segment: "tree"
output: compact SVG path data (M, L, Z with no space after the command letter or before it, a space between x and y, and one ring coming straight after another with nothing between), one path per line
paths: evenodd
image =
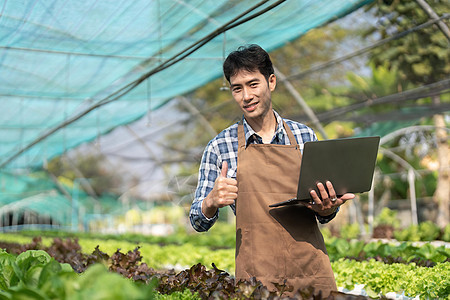
M120 188L123 182L121 175L117 170L112 170L108 168L105 162L105 158L102 154L79 153L74 159L67 156L56 157L49 162L47 168L48 172L57 177L73 182L77 179L81 179L80 183L83 190L88 194L94 197L98 197L108 193L120 193Z
M437 25L433 25L399 39L394 40L374 50L371 54L371 60L376 65L386 65L391 68L397 68L403 80L422 85L433 83L448 77L450 73L450 59L449 42ZM373 30L369 31L368 34L377 32L381 39L406 30L429 21L429 17L425 10L419 5L418 1L404 0L385 1L379 0L372 7L375 16L379 17L379 26ZM437 224L443 228L450 222L450 208L449 145L444 116L441 114L437 114L433 117L436 128L437 146L437 155L440 166L437 187L433 199L438 207ZM431 4L435 13L439 16L448 11L448 0L433 0ZM431 100L433 104L438 105L441 101L440 95L434 95Z
M359 41L360 29L356 28L347 27L343 25L343 19L325 26L320 28L315 28L299 38L272 52L271 57L275 66L284 74L289 78L294 75L290 81L305 99L309 107L313 109L315 113L328 110L334 107L343 104L338 102L346 99L336 97L332 97L326 92L329 88L346 85L345 79L346 67L332 68L322 71L312 73L299 79L294 76L315 66L326 62L337 56L340 56L345 45L351 44L355 40ZM283 116L306 123L311 120L305 119L299 120L299 115L304 114L302 109L287 90L282 82L277 83L277 92L273 94L273 102L275 107ZM361 61L355 60L348 62L353 70L361 68Z

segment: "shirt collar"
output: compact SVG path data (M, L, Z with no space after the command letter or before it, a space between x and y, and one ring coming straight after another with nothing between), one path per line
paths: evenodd
M255 142L258 143L262 143L261 137L256 133L246 121L244 116L243 115L244 134L245 132L246 147L254 141L255 139L261 142ZM277 128L272 139L272 143L277 137L282 144L284 134L286 134L283 124L283 120L279 114L274 110L273 110L277 123Z

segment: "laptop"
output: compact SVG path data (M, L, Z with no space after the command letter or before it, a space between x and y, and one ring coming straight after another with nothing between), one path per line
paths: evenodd
M307 142L304 145L296 198L291 199L270 205L270 207L275 207L311 201L310 191L314 188L317 192L317 183L322 182L325 186L326 180L332 183L338 197L346 193L361 193L369 191L371 187L380 138L379 136L347 138Z

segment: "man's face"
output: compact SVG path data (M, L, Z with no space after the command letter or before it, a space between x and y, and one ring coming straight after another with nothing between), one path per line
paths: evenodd
M230 77L230 84L232 96L242 110L247 121L257 120L265 117L268 112L272 111L271 92L275 89L276 83L276 78L274 74L271 74L267 82L266 78L258 71L250 72L246 70L241 70L235 75Z

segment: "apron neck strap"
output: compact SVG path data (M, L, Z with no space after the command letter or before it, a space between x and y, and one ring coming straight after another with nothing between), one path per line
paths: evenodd
M244 149L246 144L245 135L244 131L243 120L241 120L238 125L238 144L239 150ZM284 120L283 121L283 125L285 130L287 134L291 145L298 146L298 144L294 135Z

